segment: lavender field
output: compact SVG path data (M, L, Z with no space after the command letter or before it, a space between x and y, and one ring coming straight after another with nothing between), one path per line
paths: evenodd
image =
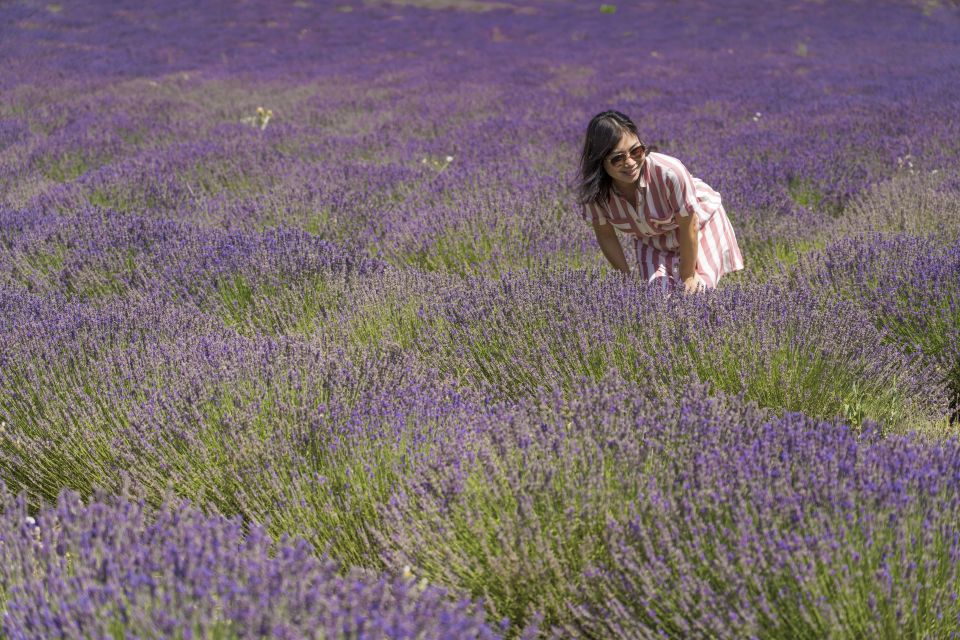
M949 0L634 1L608 5L570 0L347 0L150 2L0 0L0 638L960 638L960 6ZM747 264L712 291L685 297L622 278L604 259L575 199L576 171L586 123L610 107L631 115L647 143L676 158L721 193Z

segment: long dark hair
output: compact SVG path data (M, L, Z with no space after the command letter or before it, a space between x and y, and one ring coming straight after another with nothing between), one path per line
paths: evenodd
M605 159L617 145L623 135L629 132L640 138L636 126L629 117L619 111L609 110L595 115L588 125L580 160L580 168L578 189L578 203L584 205L594 202L605 202L610 196L612 180L605 170L603 164Z

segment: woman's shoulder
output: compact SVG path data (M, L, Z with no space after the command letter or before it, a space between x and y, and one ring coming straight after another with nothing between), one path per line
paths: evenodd
M664 179L674 180L683 178L687 172L687 169L679 159L672 156L657 152L650 152L648 156L653 175Z
M647 155L652 165L669 169L675 169L683 166L682 162L677 158L660 152L649 152Z

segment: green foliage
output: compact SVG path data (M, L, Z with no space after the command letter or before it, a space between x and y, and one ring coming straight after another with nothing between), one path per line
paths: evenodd
M236 489L244 495L245 515L260 522L266 522L268 530L276 536L291 535L301 536L315 546L317 550L350 566L381 569L385 568L377 552L377 537L385 535L380 512L393 494L403 486L406 473L412 473L409 462L417 456L412 441L405 438L398 443L385 440L356 438L343 440L336 444L332 441L313 437L295 464L280 464L269 478L256 475L248 478Z
M114 471L127 465L117 454L115 438L122 438L129 426L126 407L116 398L108 399L106 393L98 392L94 376L89 374L95 360L86 356L73 357L67 355L59 361L45 366L27 362L5 367L3 372L6 383L25 392L0 396L0 412L16 429L5 428L0 433L0 449L7 460L17 460L21 464L7 468L5 479L11 491L24 490L34 503L54 503L62 488L69 488L89 496L96 487L119 487L119 479Z
M498 456L483 459L472 466L460 492L453 496L447 510L436 510L433 504L413 507L404 526L418 533L415 548L397 550L415 566L415 572L432 582L467 591L472 597L482 597L493 618L509 618L514 636L537 614L542 615L545 629L569 619L569 605L579 602L583 570L610 559L603 534L609 518L624 517L643 477L610 454L597 454L597 442L575 435L568 425L569 437L560 451L534 446L501 450Z
M58 242L23 253L12 257L14 261L12 272L14 279L30 288L32 283L49 281L51 277L59 273L63 267L70 252L67 246L63 243Z
M123 185L114 184L107 186L94 188L85 194L87 202L93 206L125 213L142 213L146 211L169 210L181 204L183 199L165 191L153 189L145 190L139 185Z
M440 321L434 319L426 320L419 314L420 304L417 300L399 300L392 296L388 296L383 300L377 300L367 304L356 312L347 320L345 328L348 344L357 345L361 347L388 347L399 348L405 351L415 349L420 342L420 335L426 322L436 326Z
M104 159L89 158L85 151L72 151L53 158L48 158L46 163L42 170L44 176L51 180L58 182L68 182L76 179L90 169L103 163Z
M726 278L723 284L728 285L738 279L749 279L762 282L771 280L791 271L803 256L813 251L823 249L826 245L826 241L821 239L803 240L774 239L760 242L746 239L740 242L745 262L750 268L744 272L737 272Z
M788 192L792 200L797 204L801 206L816 209L824 199L824 194L810 182L797 178L791 178L788 184Z
M249 281L241 274L221 277L216 284L216 295L214 310L226 323L245 335L297 335L306 336L322 331L326 326L331 315L338 312L344 301L343 284L334 282L320 275L312 276L304 280L279 283L265 281L254 283Z
M110 637L114 640L126 640L130 638L153 638L156 630L153 625L145 626L130 620L128 613L115 604L112 604L103 608L99 613L99 617L111 620L108 625ZM205 640L238 640L241 636L234 623L230 620L216 619L212 621L206 621L202 630L199 623L194 625L191 635L186 635L181 629L173 638L177 640L185 640L189 637L199 637L201 630L206 631ZM137 604L136 609L141 611L144 606L142 602ZM126 607L130 607L130 603L126 603Z
M230 160L212 160L196 163L190 170L179 172L178 181L185 185L193 198L207 197L225 193L235 197L244 197L266 192L274 182L274 176L255 167L250 168L240 167Z
M792 201L798 205L812 210L826 213L835 219L843 213L842 207L828 198L826 194L813 182L805 179L794 177L789 180L787 187L788 194Z
M502 234L481 229L476 235L468 230L460 230L447 227L443 227L428 246L399 258L399 263L427 271L436 271L464 276L476 274L481 267L490 266L494 252L509 246Z

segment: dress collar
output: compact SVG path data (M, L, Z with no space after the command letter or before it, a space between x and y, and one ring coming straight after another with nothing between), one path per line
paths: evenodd
M647 185L647 175L649 170L648 166L650 162L650 154L646 153L644 157L643 163L641 167L640 174L638 181L638 188L642 190L646 189Z

